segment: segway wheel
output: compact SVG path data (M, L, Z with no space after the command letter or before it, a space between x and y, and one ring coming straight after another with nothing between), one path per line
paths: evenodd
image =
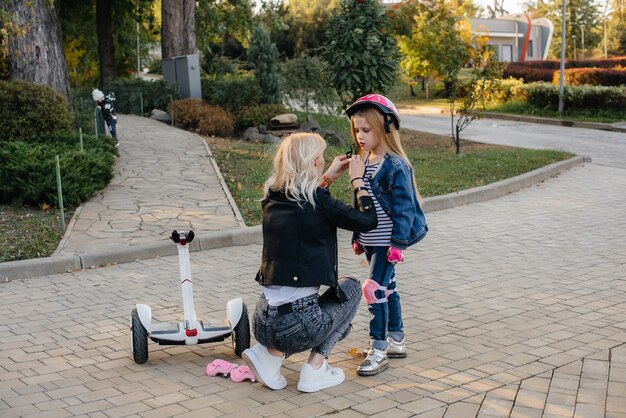
M232 339L234 347L235 354L239 357L241 357L244 350L248 349L250 346L250 329L248 313L245 303L242 306L242 311L240 320L234 328L232 332Z
M139 364L145 363L148 359L148 341L147 339L148 335L147 331L141 322L136 308L132 310L131 319L131 347L134 361Z

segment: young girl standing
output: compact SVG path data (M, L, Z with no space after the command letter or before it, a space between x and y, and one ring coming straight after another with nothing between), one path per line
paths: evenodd
M404 260L404 250L422 239L428 231L424 215L420 207L412 167L401 145L399 134L400 119L395 105L383 95L371 94L356 100L345 112L350 119L357 153L365 159L366 167L363 179L367 190L373 198L378 218L378 227L371 231L354 233L352 243L355 254L365 253L370 266L369 277L362 285L363 296L368 305L371 316L369 329L370 343L366 358L358 367L357 373L362 376L376 375L388 367L388 358L404 358L406 354L401 307L395 276L395 264Z

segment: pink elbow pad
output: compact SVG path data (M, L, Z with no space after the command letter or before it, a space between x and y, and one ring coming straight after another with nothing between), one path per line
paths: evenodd
M390 246L387 255L387 260L392 264L396 264L404 261L404 251L397 248L391 247Z

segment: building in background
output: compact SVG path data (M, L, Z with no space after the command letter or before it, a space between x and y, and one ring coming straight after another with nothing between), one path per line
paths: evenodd
M496 51L499 62L519 62L541 60L546 60L554 30L552 22L546 18L532 19L524 14L514 14L495 18L472 18L471 21L473 34L488 35L488 42Z

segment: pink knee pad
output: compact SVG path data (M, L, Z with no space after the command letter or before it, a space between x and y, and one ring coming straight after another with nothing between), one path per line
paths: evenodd
M372 279L366 279L362 286L362 293L365 300L368 305L379 303L383 303L387 301L387 298L391 292L385 287L380 285ZM385 295L384 298L378 299L374 293L379 290L383 290Z

